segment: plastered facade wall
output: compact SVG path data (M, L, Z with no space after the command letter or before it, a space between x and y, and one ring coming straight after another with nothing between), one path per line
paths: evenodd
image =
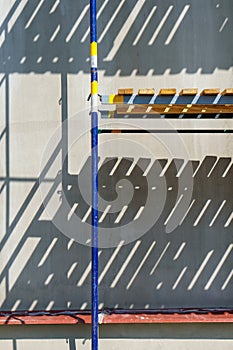
M90 121L88 96L90 91L89 60L89 1L62 1L5 1L1 4L0 95L0 157L0 302L2 310L23 310L90 309L90 225L84 223L91 219L88 213L90 201L90 167L88 160L90 153ZM172 137L100 135L100 158L103 165L100 180L102 211L115 199L115 191L105 192L106 186L124 186L126 197L118 191L119 205L123 206L136 196L123 224L118 226L117 239L114 244L105 239L100 251L100 307L140 308L183 307L232 307L232 226L231 222L232 204L232 134L215 135L211 134L192 134ZM230 0L208 1L162 1L124 0L116 2L100 0L98 5L99 59L99 89L101 94L116 93L119 87L133 87L136 91L140 88L155 87L156 91L164 87L187 88L196 86L199 90L210 87L232 87L232 18L233 5ZM183 161L190 160L199 163L199 174L190 182L180 184L193 189L194 197L190 197L190 204L195 198L194 212L171 234L165 233L166 221L176 202L180 187L176 175ZM138 209L147 202L148 183L152 188L161 185L166 194L156 212L159 216L147 226L143 227L136 238L130 238L127 217L134 218ZM204 120L173 120L166 122L165 127L212 128L233 128L231 119ZM155 178L156 168L145 184L142 172L157 159L167 160L167 169L162 162L160 171L167 175ZM139 128L160 127L161 120L121 121L121 125ZM120 208L102 224L102 235L117 218ZM16 348L10 340L4 340L9 349L27 349L26 340L19 340ZM116 163L108 157L123 158L114 177L107 176ZM128 178L130 183L121 183L133 162L138 165ZM187 343L183 340L178 345L195 349L197 339ZM63 340L59 340L60 349L76 349ZM216 341L222 349L228 349L233 343ZM199 215L207 203L205 216L197 222ZM170 340L156 340L164 348ZM221 206L218 220L212 221ZM112 339L105 339L102 346L106 346ZM131 185L140 187L140 195ZM209 337L204 343L213 344ZM108 122L100 120L101 127ZM78 219L73 221L73 213Z
M128 349L129 347L135 350L140 349L145 347L149 349L178 349L208 349L213 348L227 350L232 349L232 326L228 324L208 325L186 325L182 324L178 325L159 325L135 325L101 326L100 331L100 349ZM0 343L1 347L7 350L25 350L33 348L38 349L42 347L46 350L51 350L55 349L64 350L90 349L90 328L84 325L76 326L17 326L9 327L5 326L1 328L1 338Z

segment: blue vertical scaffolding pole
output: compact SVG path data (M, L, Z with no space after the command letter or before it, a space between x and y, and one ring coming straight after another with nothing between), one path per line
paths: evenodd
M90 0L90 45L91 67L91 145L92 167L92 350L98 350L98 339L99 335L98 316L98 82L97 53L97 28L96 5L96 0Z

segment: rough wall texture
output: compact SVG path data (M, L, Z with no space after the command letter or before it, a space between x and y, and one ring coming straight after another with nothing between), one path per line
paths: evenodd
M129 347L134 350L145 348L152 349L161 349L163 350L168 348L174 350L178 348L182 350L191 349L195 350L200 349L209 349L214 348L218 350L228 350L232 349L233 340L232 337L232 326L227 324L209 325L181 325L135 325L101 326L100 333L101 337L100 344L101 349L128 349ZM5 350L27 350L33 348L37 349L52 350L58 349L63 350L90 349L90 328L84 325L74 326L48 326L44 327L38 326L22 326L9 327L5 326L0 328L0 337L1 335L0 346Z
M0 96L1 103L0 138L0 301L2 310L67 309L90 309L90 249L88 240L90 232L89 200L90 196L89 133L90 121L87 98L89 94L89 1L61 1L7 0L1 5ZM100 303L102 307L137 308L198 307L232 307L232 180L232 155L233 143L231 134L216 135L206 134L163 136L100 136L100 189L101 215L106 212L100 225L103 243L100 252ZM232 42L232 20L233 4L231 0L158 1L126 0L112 2L100 0L98 4L99 12L99 76L101 93L115 93L118 87L155 87L157 91L163 87L196 87L200 88L217 87L223 88L232 86L233 47ZM170 120L172 128L179 126L232 128L232 120ZM136 216L146 204L150 211L150 217ZM109 204L117 206L115 211L104 212ZM145 121L144 126L159 125L158 121ZM127 210L119 218L122 208L128 205ZM175 205L180 200L183 208ZM169 234L167 229L169 225L173 228ZM130 222L136 222L136 226L130 226ZM172 216L174 207L177 212Z

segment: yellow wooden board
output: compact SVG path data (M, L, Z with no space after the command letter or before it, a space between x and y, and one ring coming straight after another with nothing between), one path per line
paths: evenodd
M134 91L133 88L120 88L122 89L118 89L118 95L129 95L133 94Z
M155 104L141 104L129 105L124 104L116 106L116 110L117 114L208 114L229 113L233 113L233 104L227 105L211 105L197 104L191 105L193 104L185 105L187 104L179 105Z
M182 89L179 94L181 96L186 95L190 95L188 96L193 95L199 94L198 93L198 89L196 88L185 88L187 89Z
M227 89L223 90L221 94L224 95L233 95L233 88L225 88Z
M201 93L201 95L216 95L220 93L220 89L216 88L212 89L204 89Z
M155 89L153 88L149 88L145 89L139 89L138 91L138 95L154 95L155 93Z
M172 88L168 89L160 89L159 94L160 95L174 95L176 94L176 90L175 88Z

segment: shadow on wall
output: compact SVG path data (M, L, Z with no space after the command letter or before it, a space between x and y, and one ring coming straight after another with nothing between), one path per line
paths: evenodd
M77 243L55 224L56 220L66 229L71 226L77 232L75 217L80 219L80 232L90 230L90 205L82 197L81 189L78 185L78 179L90 171L89 159L78 176L71 176L68 172L67 147L67 130L63 128L62 139L56 146L39 178L12 178L10 172L10 157L9 74L14 72L23 73L44 73L48 71L61 74L62 100L62 121L67 120L67 73L89 72L88 53L88 1L16 1L1 28L4 39L1 50L1 70L5 75L0 83L5 89L5 117L4 126L0 133L0 141L4 143L5 159L5 174L0 180L0 194L5 197L6 234L1 238L0 246L2 259L0 278L1 310L90 309L90 247ZM102 228L120 227L140 218L140 213L150 194L152 199L157 200L157 187L163 186L166 194L161 215L142 237L124 246L121 241L114 247L100 250L100 303L102 307L134 308L189 307L232 306L232 178L232 159L206 157L202 163L196 162L190 163L195 170L193 194L185 217L180 218L179 224L171 234L166 233L166 226L172 218L173 207L177 210L178 179L176 175L179 169L184 178L183 160L157 160L145 179L142 175L148 165L155 160L141 158L129 176L125 176L134 160L124 158L116 167L114 176L108 175L116 164L116 159L106 159L100 170L100 195L107 201L100 214ZM231 52L231 20L226 17L232 10L232 1L206 2L194 1L191 5L185 1L174 2L122 1L110 6L109 1L99 1L100 67L109 75L114 75L120 68L121 74L128 75L140 66L139 74L146 75L150 69L155 69L154 74L162 74L168 68L173 74L185 68L191 73L201 67L203 72L211 72L216 68L228 69L232 64L224 53ZM13 183L32 184L14 218L10 221L10 191ZM116 187L118 180L130 180L121 184L123 191L117 191L119 201L123 205L112 213L107 211L107 204L116 198ZM62 170L55 178L47 175L62 152ZM49 186L42 202L36 207L34 200L40 193L42 184ZM53 199L59 204L54 215L45 218ZM133 200L125 210L124 193L133 193ZM157 184L148 187L148 177ZM185 199L185 186L182 193ZM121 34L125 34L123 42Z
M125 76L133 74L139 75L171 73L176 74L182 71L189 73L212 73L216 68L228 70L233 64L233 53L232 36L233 22L229 15L233 10L232 0L206 1L199 0L191 1L184 0L172 1L121 0L113 3L109 0L99 0L98 5L99 66L108 76L119 74ZM81 71L89 74L89 1L57 0L16 0L0 28L1 41L0 66L0 71L4 73L27 73L31 72L40 73L50 72L55 73L77 73Z
M169 163L166 159L152 161L152 165L146 177L142 176L151 163L150 159L140 158L132 170L133 159L123 158L116 167L117 159L105 159L100 169L100 195L106 202L104 209L99 215L101 228L107 228L111 237L111 228L118 227L123 235L118 237L119 243L112 247L99 250L100 268L99 278L100 288L100 308L146 309L176 307L232 307L232 212L233 204L232 187L233 172L232 158L206 157L201 163L196 161L184 164L182 160L174 159ZM1 243L2 253L9 251L11 238L18 240L17 246L4 262L1 274L1 288L5 287L5 299L2 304L2 310L13 310L90 309L90 283L91 273L90 250L88 243L90 227L90 206L82 195L82 190L78 184L79 177L85 175L91 171L89 158L78 176L59 173L54 180L46 177L56 158L61 145L58 145L42 172L41 179L36 181ZM125 229L130 221L139 225L149 195L154 197L155 202L161 203L162 187L165 186L166 196L161 214L156 222L137 239L126 245L123 241L128 234ZM31 221L25 233L20 232L20 224L27 216L32 203L41 186L46 186L47 190L44 200ZM177 196L180 189L184 200L187 190L187 168L190 164L193 169L194 176L192 198L182 215L178 214L182 202ZM166 225L179 217L178 225L172 233L166 233ZM107 209L107 205L116 199L116 192L118 203L122 204L114 213ZM125 211L125 194L129 192L133 187L133 196ZM77 244L73 238L80 242L80 237L86 237L87 245ZM55 208L51 209L51 202L60 203ZM58 190L63 182L62 193ZM184 187L178 188L180 180ZM109 236L104 232L106 241ZM53 210L54 216L49 218ZM132 171L128 174L130 166Z

